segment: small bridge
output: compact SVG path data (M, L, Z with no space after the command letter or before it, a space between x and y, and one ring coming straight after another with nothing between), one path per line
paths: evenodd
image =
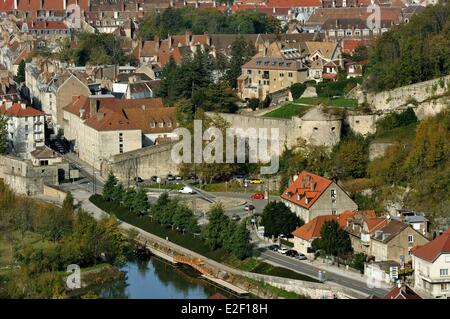
M198 271L203 275L209 277L215 277L211 269L205 266L205 262L203 259L199 258L190 258L186 256L180 255L176 255L174 256L173 257L173 261L177 263L181 263L186 264L190 266Z

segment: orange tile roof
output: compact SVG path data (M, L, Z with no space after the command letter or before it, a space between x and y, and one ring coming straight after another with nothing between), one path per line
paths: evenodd
M442 254L445 253L450 254L450 227L447 230L433 240L426 244L421 246L417 246L412 249L412 254L417 257L428 261L433 262Z
M58 11L56 10L63 11L64 9L64 4L65 0L43 0L42 9L49 10L53 10Z
M371 233L387 224L389 220L387 218L383 217L376 217L374 218L370 218L366 220L367 228L368 226L368 231Z
M36 11L40 9L40 1L34 0L17 0L17 5L18 11Z
M398 287L393 288L393 289L386 294L382 299L423 299L413 291L409 286L405 286L403 289Z
M331 185L332 181L328 179L306 171L304 170L299 174L297 179L285 190L281 196L282 198L305 208L310 208L326 189ZM307 203L306 198L309 198Z
M0 113L7 116L12 117L24 117L35 116L44 115L44 112L41 111L34 108L30 106L26 106L26 108L22 108L21 104L17 103L13 103L11 107L7 109L5 103L3 103L0 107Z
M296 229L292 234L295 236L309 241L315 238L320 238L320 231L323 225L327 221L334 220L338 223L340 228L344 229L347 224L347 219L351 218L357 214L361 214L371 216L375 216L375 211L370 210L362 211L350 211L348 210L338 215L324 215L316 217L306 224Z
M0 12L4 12L13 11L14 9L14 0L0 0Z

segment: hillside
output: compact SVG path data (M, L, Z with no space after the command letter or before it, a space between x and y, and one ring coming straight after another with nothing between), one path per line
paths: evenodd
M409 23L402 24L383 34L375 43L370 53L367 71L368 76L365 82L365 86L368 90L377 92L415 83L450 74L450 2L442 1L437 5L428 7L420 13L412 17Z

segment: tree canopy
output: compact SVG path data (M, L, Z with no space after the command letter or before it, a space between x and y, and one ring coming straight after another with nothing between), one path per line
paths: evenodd
M273 236L277 237L281 234L288 235L297 228L303 225L304 221L301 219L287 207L284 203L280 202L270 202L264 209L262 215L262 219L261 223L264 227L265 232L265 236Z

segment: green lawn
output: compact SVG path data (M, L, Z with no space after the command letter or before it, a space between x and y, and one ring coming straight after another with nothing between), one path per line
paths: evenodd
M163 189L174 190L180 190L185 186L182 184L170 183L166 184L160 183L162 184L154 183L152 184L147 184L140 186L143 188Z
M311 106L301 105L295 104L291 102L277 109L265 114L264 116L266 117L283 118L290 118L293 116L300 116L304 115L310 107Z
M264 116L268 117L283 118L290 118L293 116L301 116L305 114L312 106L321 104L321 103L329 106L346 107L357 107L358 103L356 99L336 98L331 99L327 98L300 98L266 114Z

